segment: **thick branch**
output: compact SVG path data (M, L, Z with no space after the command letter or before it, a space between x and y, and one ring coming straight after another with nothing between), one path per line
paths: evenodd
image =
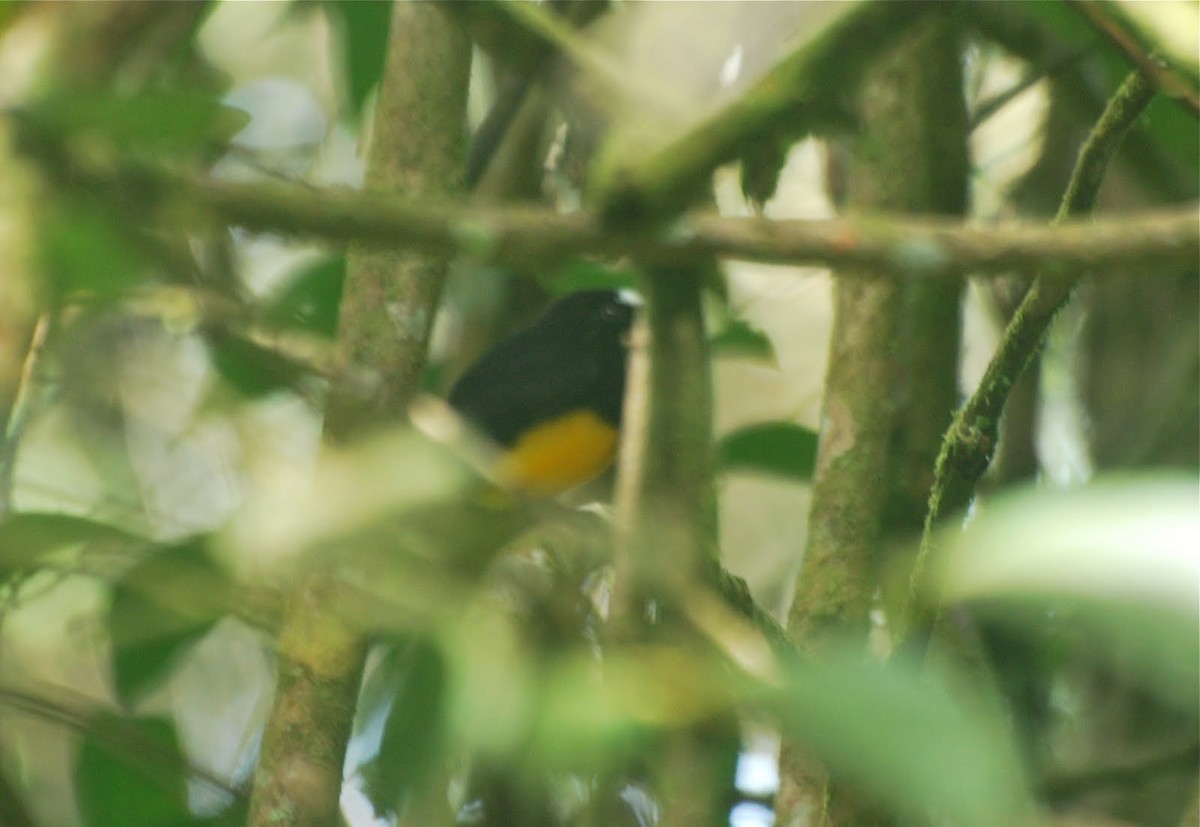
M613 591L613 637L617 643L631 643L650 637L678 642L692 637L694 630L679 635L689 594L709 567L716 564L716 512L711 463L712 425L711 369L703 313L703 268L649 267L642 282L647 304L635 332L624 415L614 526L616 580ZM736 724L722 714L716 720L665 736L653 780L660 796L662 826L712 824L722 797L732 778L725 763L736 748L714 734L736 732ZM650 628L643 620L649 600L658 606L662 618Z
M766 135L795 138L837 120L838 98L857 85L860 71L869 61L862 58L892 42L919 16L924 4L865 3L843 13L755 83L751 89L695 125L691 130L643 157L631 159L624 153L615 157L601 156L592 175L601 211L619 224L651 219L662 220L679 211L704 193L715 167L734 159L742 148ZM845 59L849 49L860 59Z
M324 568L308 573L288 602L279 641L279 685L265 732L248 822L252 827L330 824L336 822L342 786L342 773L367 647L364 631L340 612L334 580ZM367 164L367 181L369 189L445 196L458 190L464 154L463 128L471 46L460 28L437 3L399 2L394 4L388 56L380 89ZM325 426L326 441L341 441L400 416L419 386L431 326L444 275L444 259L401 250L357 247L351 249L340 312L339 343L345 363L383 378L364 394L351 375L334 381Z
M840 278L835 285L834 319L807 542L787 627L803 651L820 652L833 641L858 640L865 645L880 539L885 529L902 521L887 519L890 501L907 499L907 488L923 486L916 469L922 459L925 422L948 420L955 391L959 285L922 283L907 279L865 281ZM960 212L964 208L967 164L960 49L952 18L930 13L909 29L902 41L872 68L859 105L863 129L857 137L849 179L852 199L857 205L921 212ZM781 777L775 812L780 822L793 822L808 814L812 823L830 827L872 823L852 793L840 786L807 755L804 744L785 740L781 753ZM904 330L905 311L914 318L937 323L942 329ZM929 460L937 448L935 433Z
M711 433L711 381L702 313L700 274L692 270L651 270L644 282L646 296L645 324L634 329L617 495L615 525L617 546L618 610L635 619L637 605L646 598L676 599L701 576L705 558L715 547L715 516L710 459Z

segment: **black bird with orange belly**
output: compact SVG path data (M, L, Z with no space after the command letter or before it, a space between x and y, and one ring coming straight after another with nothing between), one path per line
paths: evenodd
M459 414L503 449L497 475L504 484L531 494L553 495L582 484L607 469L615 456L623 404L628 334L633 320L634 302L624 291L589 290L577 292L555 302L527 328L501 340L462 375L451 391L449 401Z

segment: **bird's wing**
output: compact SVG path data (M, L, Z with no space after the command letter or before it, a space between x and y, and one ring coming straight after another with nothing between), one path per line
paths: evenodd
M593 358L573 350L548 349L543 342L531 341L529 336L518 334L496 346L458 380L449 397L450 404L491 438L502 445L511 445L534 424L575 410L587 403L589 389L595 380L597 366Z

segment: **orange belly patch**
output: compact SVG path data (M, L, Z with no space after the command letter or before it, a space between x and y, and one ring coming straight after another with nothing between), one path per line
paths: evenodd
M612 463L616 451L618 434L612 426L590 411L582 410L540 424L522 436L501 462L500 477L505 484L537 494L550 495L560 493L588 481L602 472Z

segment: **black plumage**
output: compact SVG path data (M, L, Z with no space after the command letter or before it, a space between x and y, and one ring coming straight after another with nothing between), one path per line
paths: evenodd
M625 382L626 340L635 310L622 293L606 290L590 290L573 293L555 302L528 327L500 341L460 377L449 395L449 403L465 418L500 445L511 446L535 426L583 409L589 410L614 427L619 429Z

